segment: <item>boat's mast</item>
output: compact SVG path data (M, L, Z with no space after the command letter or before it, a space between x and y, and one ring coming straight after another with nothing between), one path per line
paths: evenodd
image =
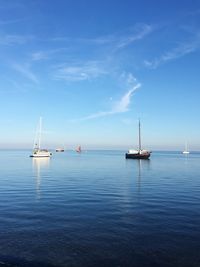
M141 151L141 131L140 122L140 118L139 120L139 154Z
M38 149L40 149L41 142L41 138L42 124L42 117L40 117L39 128L39 136L38 145Z
M187 141L186 143L185 141L185 151L188 151Z

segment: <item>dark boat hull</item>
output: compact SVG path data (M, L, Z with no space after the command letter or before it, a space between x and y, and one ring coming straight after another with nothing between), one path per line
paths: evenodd
M149 159L150 155L150 153L140 154L139 153L137 154L126 153L125 155L126 159Z

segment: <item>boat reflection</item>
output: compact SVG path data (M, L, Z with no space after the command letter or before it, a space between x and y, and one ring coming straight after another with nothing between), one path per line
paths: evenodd
M187 171L189 166L189 162L191 157L191 154L187 153L184 153L183 155L184 163L184 167L185 171Z
M36 199L40 199L41 198L41 194L40 189L41 185L42 171L46 169L46 170L49 169L50 162L50 158L33 158L32 161L33 170L35 175L36 187Z
M141 186L142 178L143 173L149 170L150 168L150 163L151 161L149 159L147 160L138 159L136 165L137 163L137 184L138 192L142 191L141 190Z
M132 174L130 175L132 178L133 174L135 178L135 182L138 193L141 191L142 181L142 176L144 176L144 173L149 171L150 169L151 164L151 160L149 159L144 160L142 159L138 159L134 160L126 160L126 166L128 167L129 171Z

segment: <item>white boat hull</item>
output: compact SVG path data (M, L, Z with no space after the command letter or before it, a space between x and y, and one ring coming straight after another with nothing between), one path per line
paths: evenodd
M38 158L43 157L50 157L52 154L50 152L46 151L38 151L34 152L31 156L30 154L30 157Z

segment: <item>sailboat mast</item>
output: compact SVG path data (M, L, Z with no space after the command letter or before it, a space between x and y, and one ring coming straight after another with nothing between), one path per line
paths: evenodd
M139 120L139 154L141 151L141 132L140 119Z
M39 128L39 136L38 145L38 149L40 149L41 142L41 138L42 124L42 117L40 117Z

